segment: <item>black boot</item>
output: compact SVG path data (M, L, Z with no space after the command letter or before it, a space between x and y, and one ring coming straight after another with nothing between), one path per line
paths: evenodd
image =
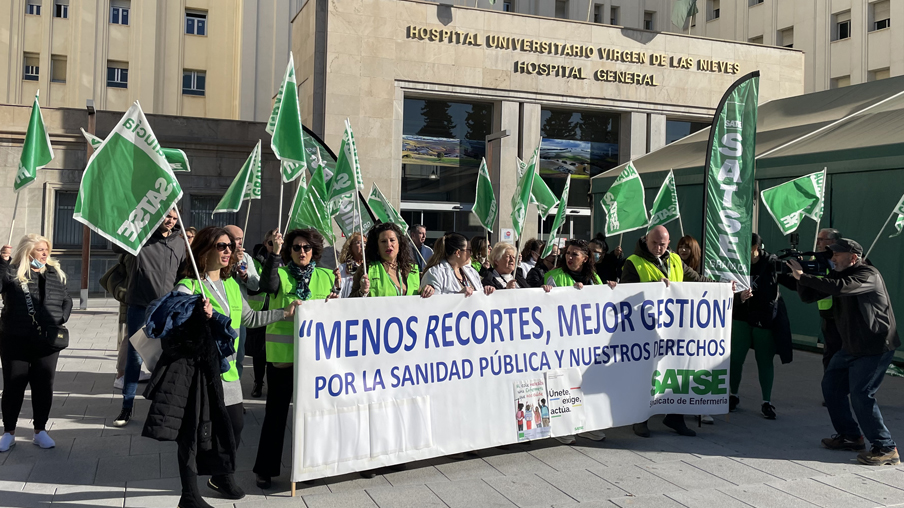
M255 382L253 386L253 388L251 392L251 397L254 398L260 398L262 395L262 391L263 383L261 382L262 383Z
M180 463L180 474L182 485L182 494L178 504L178 508L214 508L204 500L199 491L197 483L197 475L185 466Z
M663 424L676 431L679 435L691 437L696 436L696 432L688 428L684 419L684 415L674 414L669 414L663 419Z
M227 499L235 500L242 499L245 495L244 491L234 482L233 476L230 474L228 475L216 475L211 477L208 481L208 487L217 492Z

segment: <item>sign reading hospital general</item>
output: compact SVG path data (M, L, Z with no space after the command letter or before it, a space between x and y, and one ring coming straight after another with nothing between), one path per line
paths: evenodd
M731 286L719 283L640 284L567 288L498 291L491 295L375 298L305 302L296 314L296 374L292 481L303 481L535 439L569 435L643 421L655 414L718 414L727 413L732 299Z

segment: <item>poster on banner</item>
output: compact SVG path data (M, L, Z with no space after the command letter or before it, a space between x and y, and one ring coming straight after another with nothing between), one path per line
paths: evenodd
M521 440L575 434L575 429L598 430L644 421L654 414L725 414L728 409L728 373L733 295L727 283L647 283L604 286L554 288L549 294L538 288L473 295L435 295L430 298L408 297L306 301L296 314L295 384L292 481L303 481L515 443ZM575 418L552 418L566 407ZM522 404L521 427L518 432L518 404ZM544 412L550 416L550 425L544 424Z
M550 371L546 373L546 380L548 400L548 406L546 410L555 436L562 436L573 435L584 431L583 393L581 387L581 372L576 368ZM549 422L544 424L549 426Z

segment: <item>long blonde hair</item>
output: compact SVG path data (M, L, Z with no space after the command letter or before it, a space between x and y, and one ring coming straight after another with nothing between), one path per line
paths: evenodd
M66 284L66 276L59 264L59 262L50 256L52 249L52 244L50 240L38 234L29 234L22 237L11 258L10 263L17 265L17 279L26 283L31 272L30 260L30 256L33 250L41 243L46 243L48 248L48 257L46 261L45 266L40 269L40 273L45 273L47 265L53 267L59 275L62 282Z

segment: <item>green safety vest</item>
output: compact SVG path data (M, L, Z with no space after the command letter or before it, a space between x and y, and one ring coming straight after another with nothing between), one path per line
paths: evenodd
M417 265L413 264L406 281L407 286L404 295L399 294L399 288L395 285L383 266L383 262L377 262L369 265L368 270L368 276L370 280L370 289L368 295L369 297L400 296L417 295L419 291L420 281L419 271Z
M482 264L480 262L476 261L472 261L471 264L472 268L479 273L483 268Z
M683 282L683 262L678 254L669 252L669 273L665 274L653 263L637 255L632 255L628 257L626 261L631 262L634 266L641 282L654 282L659 281L664 277L673 282Z
M265 344L267 362L276 363L294 363L294 344L296 337L294 319L286 319L267 325ZM275 295L271 295L271 310L284 309L290 302L300 299L295 295L296 281L289 273L287 267L278 267L278 274L280 284ZM315 267L309 285L311 295L309 299L314 300L324 300L331 294L335 281L335 275L330 269Z
M556 268L546 273L544 281L548 281L551 277L555 283L556 287L569 287L574 286L575 282L571 276L565 272L563 268ZM597 274L594 274L594 284L601 286L602 282Z
M261 311L265 305L267 300L267 293L262 292L256 295L249 294L247 297L247 301L249 305L253 310L257 311ZM256 270L258 274L262 273L263 266L261 264L257 259L252 259L253 263Z
M239 345L239 329L241 325L241 317L243 308L242 304L243 300L240 287L234 279L230 278L223 280L226 292L225 296L228 302L229 308L228 312L224 309L218 299L212 295L209 300L214 310L219 313L230 318L232 327L237 333L234 343L234 347L237 352ZM221 375L223 381L230 382L239 380L239 375L236 365L236 356L234 353L229 359L229 370ZM186 278L179 281L176 285L183 285L191 290L193 294L203 294L199 280ZM212 292L208 287L207 289L208 294Z

